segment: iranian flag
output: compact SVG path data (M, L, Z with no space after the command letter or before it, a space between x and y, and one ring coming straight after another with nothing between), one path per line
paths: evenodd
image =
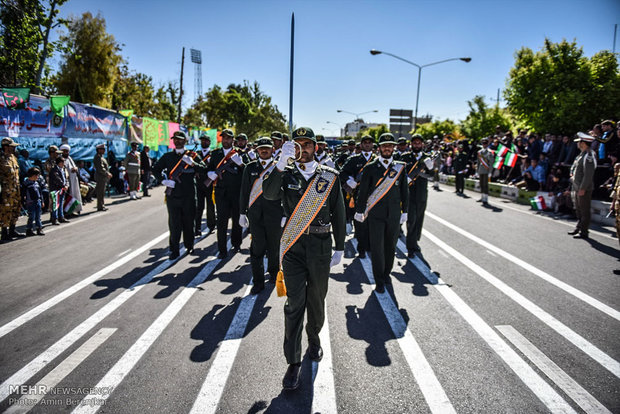
M493 165L493 168L498 169L500 169L502 166L504 162L504 158L503 157L498 155L497 157L496 155L495 161Z
M50 192L51 204L51 209L55 211L59 209L60 207L60 195L62 190L58 190L56 191L52 191Z
M497 149L496 154L497 156L504 157L508 151L508 148L505 146L501 144L500 144Z
M530 198L530 202L533 209L538 211L542 211L546 209L547 207L543 197L541 196L538 196Z
M64 201L64 212L67 214L71 214L76 207L78 206L79 202L78 200L73 197L69 194L67 194Z
M517 159L518 158L516 153L514 152L510 152L508 156L506 157L505 161L505 165L506 165L512 168L513 167L516 165Z

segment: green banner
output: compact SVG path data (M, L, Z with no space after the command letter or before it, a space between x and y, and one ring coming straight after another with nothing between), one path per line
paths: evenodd
M143 128L142 132L143 144L148 147L157 152L158 148L158 136L159 122L158 120L146 117L143 117L142 121L143 123Z
M69 104L70 100L70 96L66 95L59 96L50 96L50 105L54 114L62 118L64 117L64 107Z
M132 109L128 109L126 110L120 110L119 113L127 118L127 126L130 127L131 127L132 118L133 114L134 111Z
M29 101L30 88L3 88L1 89L4 106L10 109L22 108L25 103Z

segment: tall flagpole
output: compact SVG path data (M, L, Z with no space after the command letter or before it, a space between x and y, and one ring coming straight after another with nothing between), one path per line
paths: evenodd
M293 81L294 59L294 36L295 28L294 13L292 13L291 28L291 41L290 64L290 76L289 99L289 135L292 140L293 116Z

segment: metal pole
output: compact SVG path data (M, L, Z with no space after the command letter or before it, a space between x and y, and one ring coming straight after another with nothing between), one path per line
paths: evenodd
M183 92L183 81L184 61L184 46L182 49L182 62L181 66L180 83L180 92L178 106L178 110L177 123L180 123L181 119L182 100Z
M291 26L291 41L290 64L290 75L289 98L289 135L292 140L293 116L293 87L294 65L294 36L295 28L294 13L292 13Z
M413 129L415 133L417 128L418 108L420 90L421 72L422 68L418 66L418 81L417 86L416 101L415 112Z
M613 48L612 53L614 53L615 55L616 45L616 41L617 29L618 25L616 23L614 26L614 33L613 44Z

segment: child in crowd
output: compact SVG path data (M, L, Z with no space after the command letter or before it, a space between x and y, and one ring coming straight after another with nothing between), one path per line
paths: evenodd
M36 234L40 235L44 235L42 229L41 216L44 198L45 185L43 180L39 180L41 173L39 169L35 167L27 169L27 178L24 179L22 192L24 200L24 205L28 212L27 230L26 233L27 236L34 236L35 225L36 227Z

